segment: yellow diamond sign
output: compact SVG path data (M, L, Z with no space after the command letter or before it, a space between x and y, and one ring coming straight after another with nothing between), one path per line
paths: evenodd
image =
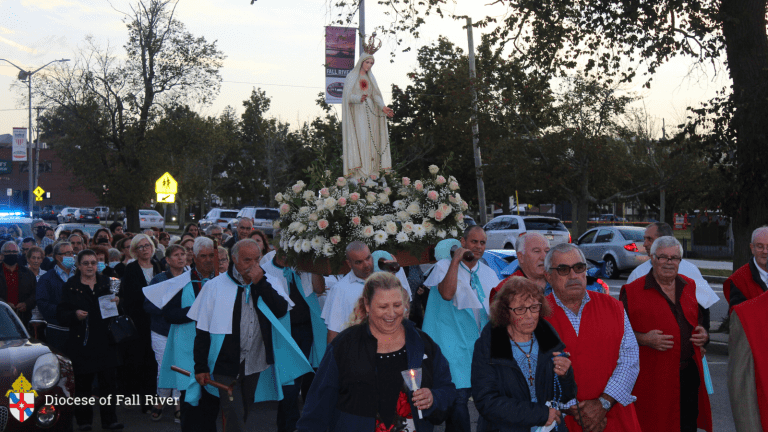
M37 188L33 190L33 192L37 197L41 197L45 192L39 185Z
M167 172L156 181L155 193L160 194L177 194L177 183L175 179Z

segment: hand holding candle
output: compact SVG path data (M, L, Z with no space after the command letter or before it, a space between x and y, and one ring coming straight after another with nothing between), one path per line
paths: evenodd
M413 392L412 401L418 412L418 418L423 419L422 409L427 409L431 407L433 402L433 397L429 389L421 389L419 388L421 381L421 368L411 369L403 371L401 373L405 381L407 387Z

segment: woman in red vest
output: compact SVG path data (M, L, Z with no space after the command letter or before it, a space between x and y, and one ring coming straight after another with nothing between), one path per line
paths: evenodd
M656 240L651 249L652 270L649 274L622 287L620 296L640 346L640 372L633 392L637 399L635 404L639 421L643 430L656 432L671 431L695 432L699 428L712 432L711 410L704 383L701 348L708 340L707 332L700 323L693 279L677 274L682 255L682 246L673 236L663 236Z

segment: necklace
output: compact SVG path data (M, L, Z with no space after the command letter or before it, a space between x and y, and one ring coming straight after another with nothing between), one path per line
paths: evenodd
M531 387L534 383L534 376L531 361L531 357L533 345L535 340L535 336L532 336L528 353L527 353L520 347L516 341L512 340L516 347L526 356L528 365L529 373L528 380Z

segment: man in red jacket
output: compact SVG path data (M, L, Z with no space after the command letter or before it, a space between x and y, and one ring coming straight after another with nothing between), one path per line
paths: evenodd
M570 353L578 390L576 399L566 404L566 422L569 432L589 431L596 432L641 432L631 394L639 372L638 346L633 331L621 302L606 294L586 291L586 260L582 252L573 244L564 243L553 247L545 257L546 279L554 290L547 298L553 313L545 318L557 331Z
M733 307L743 302L758 296L767 290L768 276L768 227L761 227L753 230L750 246L753 257L749 262L738 269L723 283L724 297L729 301L729 313L732 311Z
M503 280L494 288L491 291L489 299L491 303L495 295L499 292L506 281L515 276L520 276L531 280L543 290L547 287L547 282L544 275L546 271L544 265L545 258L550 249L550 244L548 239L539 233L533 232L529 232L518 237L515 246L519 267L514 273Z
M701 349L708 339L708 334L701 324L694 280L678 274L683 248L673 236L663 236L654 241L651 251L652 271L646 275L622 287L620 296L640 346L640 362L642 366L633 393L637 397L636 406L638 417L643 430L663 432L668 431L696 432L697 427L712 432L712 425L710 405L704 383Z
M737 432L768 432L768 333L764 332L768 324L768 294L762 294L755 298L735 306L731 315L729 345L728 388L733 416Z

